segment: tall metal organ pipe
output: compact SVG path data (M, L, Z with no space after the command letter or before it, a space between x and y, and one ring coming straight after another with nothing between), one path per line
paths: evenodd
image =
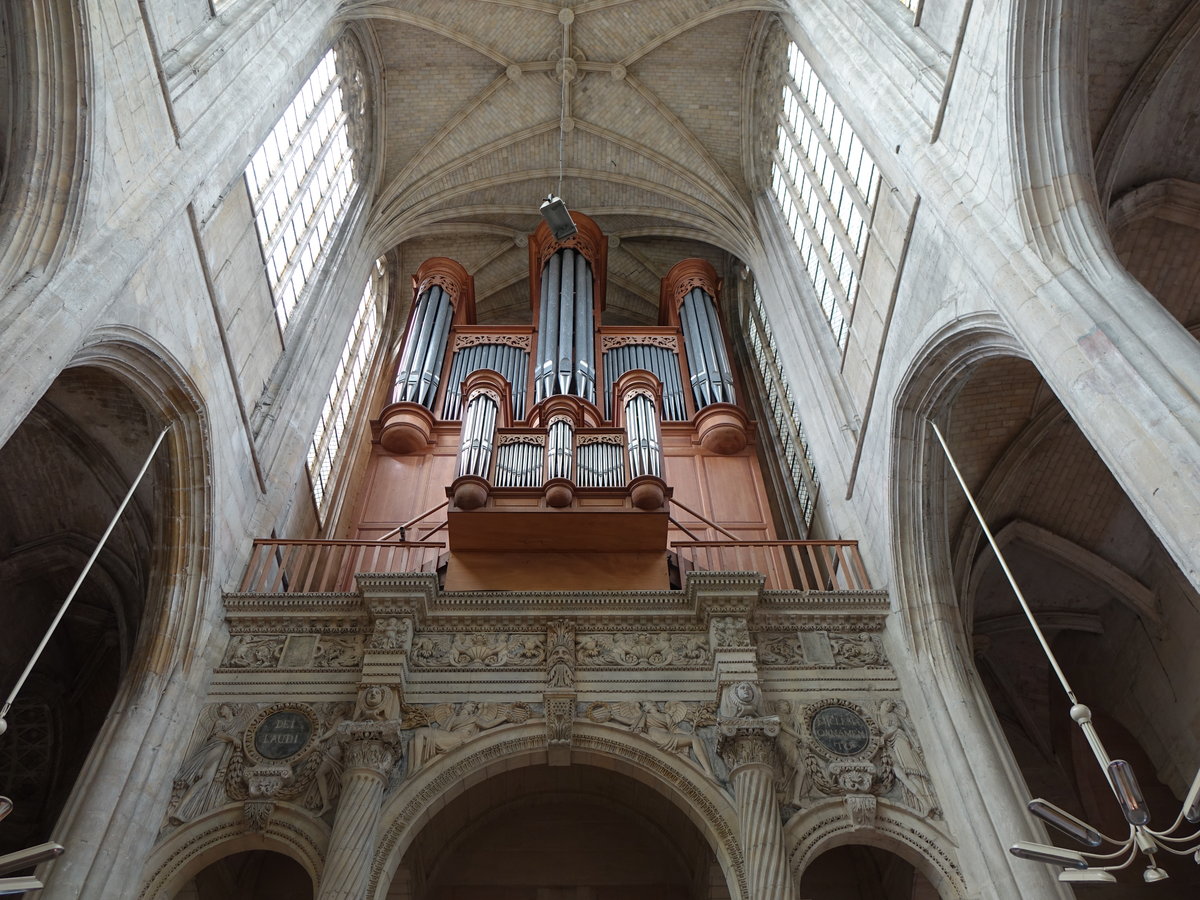
M471 397L464 417L459 459L459 476L472 475L487 478L489 473L499 406L497 400L489 393L480 391Z
M662 453L658 433L657 415L654 402L644 393L634 393L625 400L625 422L630 470L630 478L636 478L646 474L661 477L662 469Z
M680 307L680 319L687 348L693 394L697 409L716 403L734 403L732 374L721 333L714 300L706 291L698 287L689 292Z
M596 392L593 303L594 285L590 263L581 253L569 247L558 250L548 260L543 270L540 297L541 309L539 314L536 400L540 401L554 394L571 394L595 402Z
M431 409L437 392L450 329L453 317L453 308L450 295L437 285L431 285L418 296L417 305L402 352L392 398L393 402L414 402Z
M555 419L550 425L548 433L547 459L548 465L547 477L572 479L572 475L574 456L574 429L572 423L565 419Z

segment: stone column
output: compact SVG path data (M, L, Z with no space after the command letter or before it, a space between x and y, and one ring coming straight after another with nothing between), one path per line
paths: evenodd
M388 775L398 758L398 742L399 722L346 722L338 727L339 735L345 743L345 762L338 805L317 900L365 900L371 865L376 848L376 834Z
M796 892L785 852L779 806L775 793L773 764L775 736L779 733L779 722L774 717L720 722L719 750L730 771L739 813L741 836L750 900L795 900Z

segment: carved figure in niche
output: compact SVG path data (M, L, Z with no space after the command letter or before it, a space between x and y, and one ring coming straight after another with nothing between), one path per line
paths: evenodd
M713 618L710 627L710 631L716 647L721 648L745 648L750 646L750 637L745 619L731 617Z
M812 781L805 758L804 741L796 725L791 702L785 699L775 702L775 711L780 720L780 731L776 745L780 756L781 774L776 786L777 791L782 797L785 804L800 807L812 788Z
M478 703L468 700L456 713L452 704L441 704L430 712L431 723L414 731L410 756L410 774L414 773L431 761L437 755L451 751L465 744L482 731L508 722L521 723L529 719L532 710L524 703L506 704Z
M900 784L905 801L923 817L935 816L939 813L922 752L918 744L908 734L905 727L907 709L903 701L887 699L881 702L879 710L879 724L892 761L895 778Z
M245 726L243 705L238 704L221 704L202 743L186 759L173 783L174 803L167 820L174 825L182 824L201 815L223 796L226 771L232 751L241 749L241 733Z
M709 778L716 780L707 749L702 739L695 733L696 717L683 701L667 701L661 711L654 702L623 701L609 705L611 718L628 726L631 732L642 734L661 749L688 758L690 752L701 769Z
M575 630L573 625L564 619L550 623L547 637L548 687L552 689L572 689L574 685L575 643Z
M886 660L875 636L868 633L860 633L856 635L831 634L829 636L834 659L837 664L852 667L861 667L887 664Z

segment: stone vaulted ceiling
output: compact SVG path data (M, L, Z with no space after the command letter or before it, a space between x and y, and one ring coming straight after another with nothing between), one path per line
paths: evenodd
M764 0L472 0L396 0L346 4L342 17L367 22L384 66L382 178L372 211L372 236L382 248L398 247L405 278L428 256L451 255L475 275L479 322L524 322L529 318L526 236L537 226L539 200L557 189L562 77L566 73L563 197L570 208L591 215L611 238L606 322L651 323L657 318L659 280L673 263L688 256L704 256L721 269L726 253L742 256L754 229L746 164L757 47L775 3Z

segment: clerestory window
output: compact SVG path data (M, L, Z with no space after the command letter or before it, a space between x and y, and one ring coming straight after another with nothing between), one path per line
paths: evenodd
M350 139L348 91L342 71L348 66L336 47L327 52L253 156L245 174L268 281L280 330L284 330L348 209L357 184L354 147Z
M311 443L307 463L314 500L320 517L324 519L329 493L329 484L342 444L342 440L352 420L355 405L365 381L378 340L383 317L386 286L383 261L379 260L376 264L364 290L350 333L344 348L318 424Z
M748 343L758 368L763 404L773 423L780 445L782 466L791 480L806 528L811 527L819 483L803 427L794 404L791 386L780 366L776 342L756 284L754 288L754 302L747 314L747 333Z
M771 188L826 319L841 350L845 350L851 314L858 295L862 266L880 176L873 160L795 43L788 44L788 72L784 82L772 168Z

